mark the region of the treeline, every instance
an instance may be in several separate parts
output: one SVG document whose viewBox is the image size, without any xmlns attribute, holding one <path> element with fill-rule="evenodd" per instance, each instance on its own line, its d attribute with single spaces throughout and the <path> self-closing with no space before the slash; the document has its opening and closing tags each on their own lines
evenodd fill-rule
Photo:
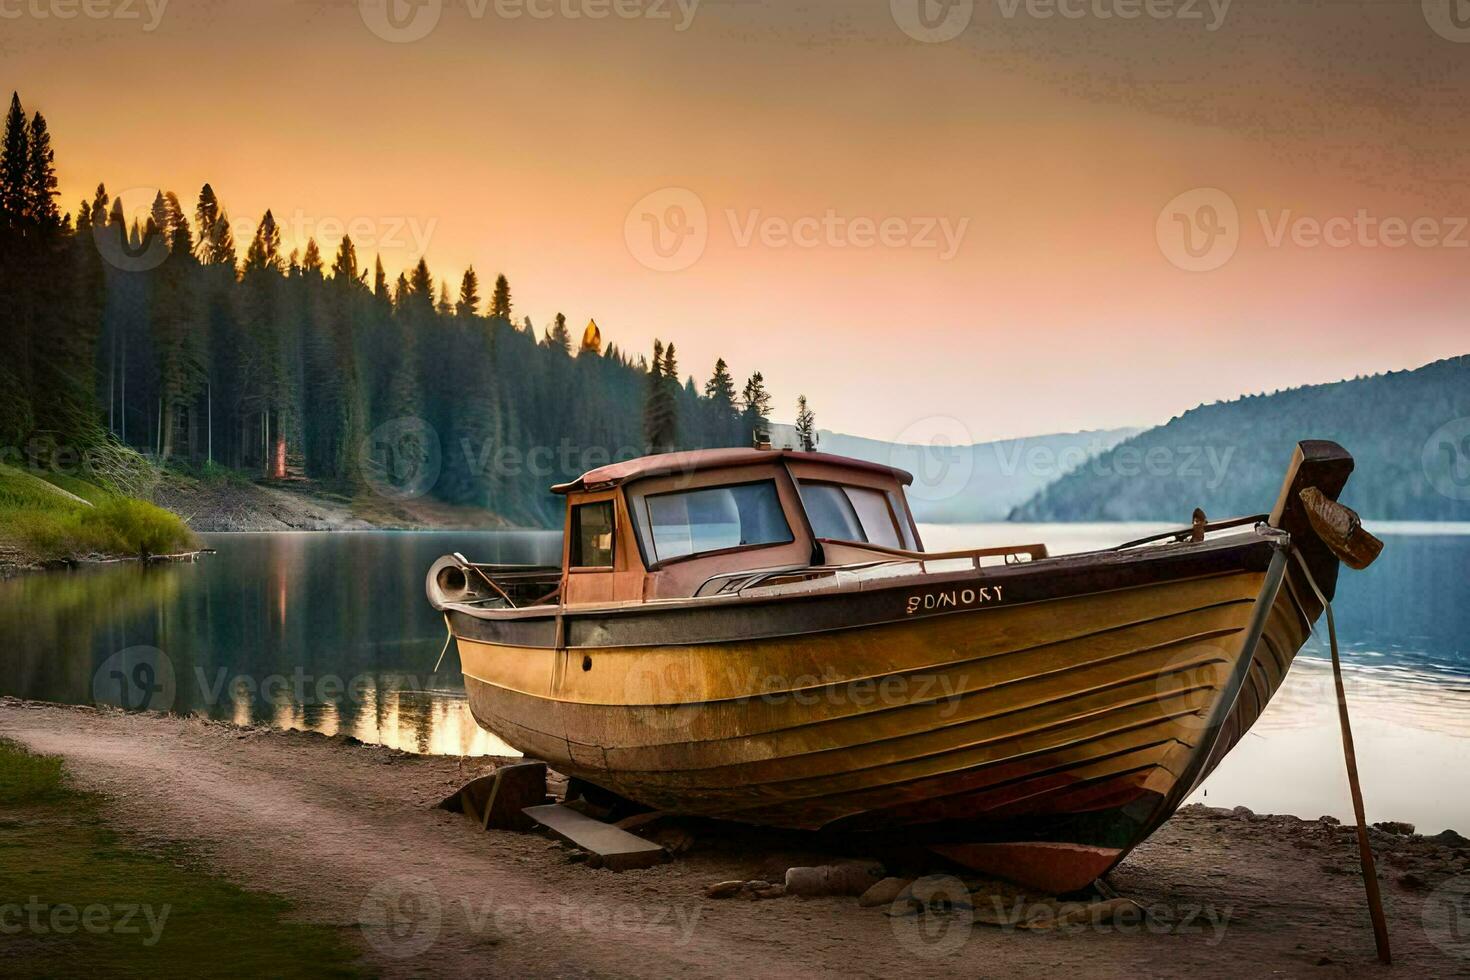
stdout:
<svg viewBox="0 0 1470 980">
<path fill-rule="evenodd" d="M 651 361 L 603 343 L 595 324 L 577 342 L 560 314 L 539 337 L 529 317 L 517 318 L 507 278 L 498 276 L 486 301 L 473 267 L 455 283 L 434 276 L 425 261 L 391 279 L 379 260 L 369 273 L 350 238 L 282 255 L 281 229 L 269 211 L 254 229 L 238 230 L 208 183 L 188 206 L 174 193 L 158 192 L 146 221 L 131 220 L 103 184 L 70 215 L 58 209 L 53 149 L 43 115 L 26 116 L 18 95 L 12 97 L 0 159 L 0 425 L 0 447 L 61 446 L 73 452 L 97 445 L 125 446 L 170 465 L 232 468 L 268 478 L 308 478 L 356 492 L 376 472 L 391 486 L 405 464 L 397 419 L 421 420 L 438 435 L 438 475 L 429 492 L 446 501 L 489 508 L 516 522 L 554 523 L 558 518 L 545 487 L 597 465 L 643 452 L 747 444 L 769 416 L 771 399 L 758 372 L 739 389 L 723 359 L 703 388 L 680 376 L 675 346 L 656 344 Z"/>
<path fill-rule="evenodd" d="M 1259 395 L 1201 407 L 1123 442 L 1057 480 L 1011 514 L 1012 521 L 1160 520 L 1187 523 L 1193 506 L 1201 506 L 1214 518 L 1266 512 L 1274 503 L 1296 442 L 1313 438 L 1335 440 L 1353 454 L 1357 466 L 1342 499 L 1368 519 L 1425 520 L 1470 520 L 1470 356 L 1461 356 L 1416 369 Z"/>
</svg>

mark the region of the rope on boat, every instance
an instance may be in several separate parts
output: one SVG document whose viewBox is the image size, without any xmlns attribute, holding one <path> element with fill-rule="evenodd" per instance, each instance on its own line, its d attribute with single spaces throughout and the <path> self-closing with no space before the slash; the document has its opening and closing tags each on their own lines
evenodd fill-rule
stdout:
<svg viewBox="0 0 1470 980">
<path fill-rule="evenodd" d="M 1348 776 L 1356 823 L 1361 865 L 1379 960 L 1388 966 L 1392 963 L 1388 932 L 1372 848 L 1369 839 L 1344 686 L 1332 605 L 1316 582 L 1301 552 L 1293 547 L 1292 552 L 1307 582 L 1323 606 L 1326 615 L 1338 710 Z"/>
<path fill-rule="evenodd" d="M 444 659 L 450 646 L 454 639 L 454 636 L 447 612 L 444 617 L 447 635 L 446 640 L 437 660 L 432 673 L 438 673 Z"/>
</svg>

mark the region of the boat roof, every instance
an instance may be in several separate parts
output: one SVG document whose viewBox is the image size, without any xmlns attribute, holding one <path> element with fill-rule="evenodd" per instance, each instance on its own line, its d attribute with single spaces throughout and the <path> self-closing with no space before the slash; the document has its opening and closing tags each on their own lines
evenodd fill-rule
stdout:
<svg viewBox="0 0 1470 980">
<path fill-rule="evenodd" d="M 914 479 L 908 471 L 885 465 L 831 454 L 783 449 L 723 448 L 678 452 L 644 457 L 615 463 L 589 471 L 573 482 L 552 486 L 552 492 L 560 494 L 592 489 L 604 489 L 644 478 L 774 462 L 786 459 L 878 473 L 896 478 L 901 485 L 910 485 Z"/>
</svg>

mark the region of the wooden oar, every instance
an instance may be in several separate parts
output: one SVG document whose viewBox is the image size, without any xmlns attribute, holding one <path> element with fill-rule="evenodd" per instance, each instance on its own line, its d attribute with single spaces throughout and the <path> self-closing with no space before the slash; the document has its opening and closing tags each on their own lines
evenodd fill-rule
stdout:
<svg viewBox="0 0 1470 980">
<path fill-rule="evenodd" d="M 1293 553 L 1309 585 L 1324 607 L 1327 619 L 1338 710 L 1348 776 L 1355 817 L 1361 865 L 1379 960 L 1390 966 L 1392 959 L 1388 932 L 1371 844 L 1369 839 L 1346 698 L 1332 606 L 1316 583 L 1306 562 L 1299 550 L 1293 549 Z"/>
</svg>

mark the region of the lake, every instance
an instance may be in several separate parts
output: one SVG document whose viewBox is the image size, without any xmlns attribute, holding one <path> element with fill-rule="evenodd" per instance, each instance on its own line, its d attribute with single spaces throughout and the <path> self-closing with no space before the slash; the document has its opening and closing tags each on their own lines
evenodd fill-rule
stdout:
<svg viewBox="0 0 1470 980">
<path fill-rule="evenodd" d="M 558 562 L 559 533 L 519 531 L 218 534 L 201 537 L 220 552 L 193 565 L 126 566 L 20 577 L 0 584 L 1 694 L 76 704 L 105 703 L 206 715 L 239 723 L 345 734 L 412 752 L 443 754 L 513 754 L 499 739 L 479 729 L 469 714 L 453 648 L 436 671 L 447 630 L 424 599 L 423 578 L 432 560 L 454 550 L 484 562 Z M 1429 833 L 1448 827 L 1470 833 L 1470 782 L 1463 777 L 1470 754 L 1470 526 L 1369 523 L 1389 543 L 1381 560 L 1365 573 L 1344 571 L 1336 604 L 1363 786 L 1370 819 L 1410 820 Z M 1206 803 L 1309 816 L 1351 816 L 1325 638 L 1314 637 L 1262 719 L 1195 796 Z M 1108 546 L 1163 528 L 1155 525 L 1051 525 L 992 524 L 921 527 L 930 550 L 1042 541 L 1060 554 Z"/>
</svg>

